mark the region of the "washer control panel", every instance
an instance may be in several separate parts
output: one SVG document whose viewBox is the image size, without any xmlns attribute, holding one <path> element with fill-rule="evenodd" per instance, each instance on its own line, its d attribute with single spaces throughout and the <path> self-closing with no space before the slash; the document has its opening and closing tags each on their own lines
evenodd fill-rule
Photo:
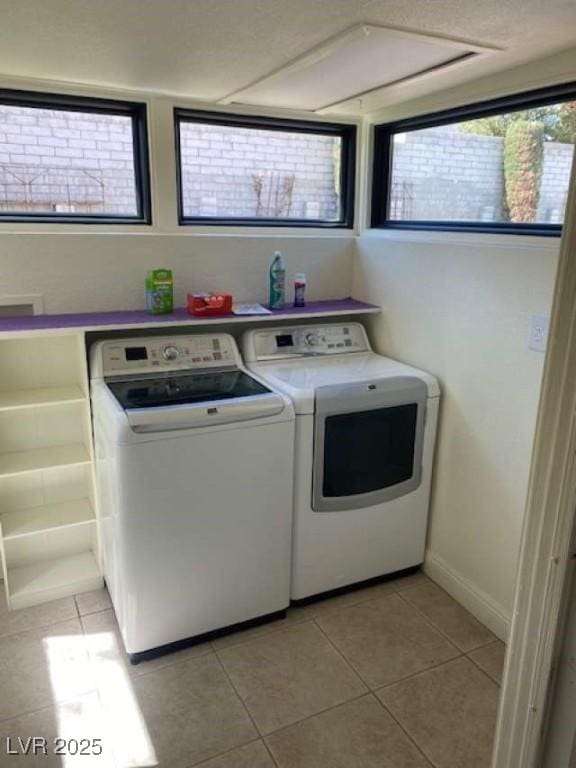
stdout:
<svg viewBox="0 0 576 768">
<path fill-rule="evenodd" d="M 244 340 L 244 357 L 247 362 L 319 355 L 332 355 L 371 351 L 364 327 L 358 323 L 348 323 L 348 324 L 284 327 L 249 332 Z"/>
<path fill-rule="evenodd" d="M 189 369 L 193 370 L 236 366 L 241 362 L 234 339 L 225 333 L 200 335 L 161 337 L 163 336 L 141 338 L 117 339 L 100 342 L 101 375 L 116 375 Z"/>
</svg>

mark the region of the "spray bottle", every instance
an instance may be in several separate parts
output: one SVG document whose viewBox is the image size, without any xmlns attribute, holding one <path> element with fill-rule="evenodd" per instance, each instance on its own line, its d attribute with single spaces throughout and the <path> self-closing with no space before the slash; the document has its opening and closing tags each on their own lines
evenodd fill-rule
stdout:
<svg viewBox="0 0 576 768">
<path fill-rule="evenodd" d="M 282 309 L 284 305 L 285 295 L 285 282 L 286 270 L 282 256 L 280 252 L 276 251 L 273 255 L 273 259 L 270 266 L 269 273 L 269 307 L 272 309 Z"/>
</svg>

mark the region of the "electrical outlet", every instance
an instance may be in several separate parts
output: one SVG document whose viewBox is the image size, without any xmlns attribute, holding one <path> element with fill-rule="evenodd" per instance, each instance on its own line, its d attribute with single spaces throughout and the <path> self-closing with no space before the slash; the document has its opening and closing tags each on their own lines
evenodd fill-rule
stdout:
<svg viewBox="0 0 576 768">
<path fill-rule="evenodd" d="M 545 315 L 532 315 L 530 318 L 529 349 L 538 352 L 545 352 L 547 344 L 549 324 L 549 317 Z"/>
</svg>

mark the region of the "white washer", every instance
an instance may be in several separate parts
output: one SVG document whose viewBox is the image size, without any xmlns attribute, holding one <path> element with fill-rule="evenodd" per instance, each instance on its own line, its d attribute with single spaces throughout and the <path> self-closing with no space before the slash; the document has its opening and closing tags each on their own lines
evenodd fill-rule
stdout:
<svg viewBox="0 0 576 768">
<path fill-rule="evenodd" d="M 432 375 L 372 352 L 364 327 L 357 323 L 270 328 L 250 331 L 243 336 L 243 357 L 251 371 L 292 399 L 296 413 L 295 488 L 291 598 L 300 600 L 417 566 L 423 562 L 440 391 L 436 379 Z"/>
<path fill-rule="evenodd" d="M 188 639 L 238 624 L 281 615 L 289 603 L 294 423 L 294 411 L 290 400 L 245 370 L 233 338 L 225 334 L 116 339 L 96 343 L 91 349 L 91 381 L 104 573 L 127 652 L 133 661 L 184 645 Z"/>
</svg>

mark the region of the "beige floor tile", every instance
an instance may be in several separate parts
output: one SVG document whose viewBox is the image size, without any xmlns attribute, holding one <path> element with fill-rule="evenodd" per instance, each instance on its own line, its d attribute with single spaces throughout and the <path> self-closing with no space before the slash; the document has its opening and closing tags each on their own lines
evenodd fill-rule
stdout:
<svg viewBox="0 0 576 768">
<path fill-rule="evenodd" d="M 112 608 L 110 597 L 106 588 L 92 591 L 76 595 L 75 598 L 80 616 L 107 610 Z"/>
<path fill-rule="evenodd" d="M 319 617 L 340 609 L 372 600 L 419 585 L 432 583 L 422 572 L 418 572 L 370 586 L 352 590 L 336 596 L 319 600 L 306 606 L 311 612 L 314 617 Z"/>
<path fill-rule="evenodd" d="M 494 680 L 500 685 L 502 676 L 505 657 L 506 647 L 500 640 L 471 652 L 468 655 L 476 664 Z"/>
<path fill-rule="evenodd" d="M 215 656 L 207 656 L 156 670 L 128 681 L 131 690 L 127 689 L 122 696 L 116 681 L 101 690 L 104 709 L 117 727 L 114 743 L 117 762 L 121 765 L 155 765 L 154 758 L 161 768 L 186 768 L 257 739 L 258 735 L 243 705 L 233 689 Z"/>
<path fill-rule="evenodd" d="M 251 640 L 308 620 L 312 617 L 312 610 L 307 606 L 289 608 L 286 617 L 250 628 L 241 630 L 228 635 L 223 636 L 212 641 L 212 646 L 216 650 L 227 648 Z"/>
<path fill-rule="evenodd" d="M 73 597 L 60 599 L 29 608 L 12 611 L 7 609 L 3 585 L 0 589 L 0 637 L 18 633 L 47 626 L 76 618 L 78 615 Z"/>
<path fill-rule="evenodd" d="M 395 588 L 392 581 L 383 583 L 350 591 L 333 597 L 322 599 L 307 606 L 315 618 L 319 618 L 339 610 L 380 598 L 385 595 L 395 593 Z"/>
<path fill-rule="evenodd" d="M 219 655 L 236 689 L 244 701 L 262 733 L 268 733 L 362 694 L 366 689 L 363 684 L 312 622 L 307 622 L 281 632 L 276 632 L 243 644 L 220 651 Z"/>
<path fill-rule="evenodd" d="M 444 634 L 462 651 L 466 653 L 474 649 L 487 644 L 495 640 L 495 636 L 443 590 L 431 582 L 402 592 L 402 597 L 419 610 Z"/>
<path fill-rule="evenodd" d="M 231 751 L 220 757 L 198 764 L 198 768 L 276 768 L 266 747 L 262 741 L 258 741 Z"/>
<path fill-rule="evenodd" d="M 14 763 L 14 768 L 60 768 L 65 765 L 69 768 L 80 768 L 85 765 L 91 768 L 113 768 L 114 764 L 110 742 L 105 727 L 101 704 L 97 693 L 94 692 L 59 705 L 13 719 L 0 722 L 0 765 L 8 767 Z M 38 741 L 29 744 L 27 754 L 24 753 L 27 740 L 37 736 Z M 76 741 L 84 754 L 73 756 Z M 18 751 L 18 756 L 7 755 L 8 742 L 12 751 Z"/>
<path fill-rule="evenodd" d="M 318 618 L 318 623 L 329 638 L 339 649 L 362 678 L 370 687 L 374 688 L 394 682 L 458 656 L 459 652 L 414 609 L 397 595 L 393 594 Z"/>
<path fill-rule="evenodd" d="M 104 668 L 110 668 L 113 664 L 122 667 L 130 677 L 137 677 L 154 670 L 199 657 L 212 652 L 210 644 L 204 643 L 132 665 L 127 657 L 113 610 L 107 610 L 81 617 L 82 623 L 86 637 L 86 644 L 97 675 Z"/>
<path fill-rule="evenodd" d="M 269 736 L 267 741 L 279 768 L 429 768 L 428 762 L 373 696 L 369 695 L 327 711 Z"/>
<path fill-rule="evenodd" d="M 379 697 L 437 768 L 489 768 L 498 706 L 499 688 L 468 659 L 461 657 L 442 666 L 378 691 Z"/>
<path fill-rule="evenodd" d="M 432 583 L 430 579 L 421 571 L 417 571 L 417 572 L 391 581 L 390 584 L 394 589 L 394 590 L 399 592 L 413 587 Z"/>
<path fill-rule="evenodd" d="M 74 620 L 0 638 L 0 678 L 1 684 L 0 707 L 0 720 L 14 717 L 47 707 L 95 689 L 95 682 L 79 620 Z"/>
</svg>

